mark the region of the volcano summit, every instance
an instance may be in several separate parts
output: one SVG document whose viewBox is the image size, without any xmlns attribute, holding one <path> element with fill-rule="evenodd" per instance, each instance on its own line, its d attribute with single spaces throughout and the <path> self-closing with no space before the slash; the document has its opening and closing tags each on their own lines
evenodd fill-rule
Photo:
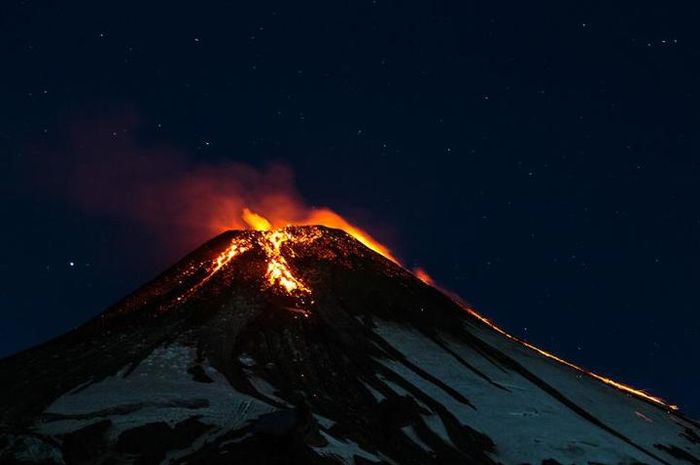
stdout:
<svg viewBox="0 0 700 465">
<path fill-rule="evenodd" d="M 279 229 L 225 232 L 193 252 L 170 269 L 88 323 L 52 341 L 0 361 L 0 464 L 372 464 L 666 464 L 700 464 L 700 426 L 660 399 L 586 371 L 512 337 L 464 305 L 342 231 L 318 226 L 295 226 Z"/>
</svg>

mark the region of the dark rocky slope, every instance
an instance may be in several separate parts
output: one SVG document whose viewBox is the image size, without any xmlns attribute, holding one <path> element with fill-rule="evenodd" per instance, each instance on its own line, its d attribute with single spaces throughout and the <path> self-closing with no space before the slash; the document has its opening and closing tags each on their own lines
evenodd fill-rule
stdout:
<svg viewBox="0 0 700 465">
<path fill-rule="evenodd" d="M 213 239 L 169 270 L 82 327 L 41 346 L 0 361 L 0 463 L 53 464 L 264 464 L 301 463 L 474 464 L 594 464 L 698 464 L 700 427 L 677 412 L 613 388 L 510 340 L 468 314 L 463 306 L 340 231 L 317 227 L 289 228 L 291 236 L 309 239 L 285 241 L 280 250 L 291 270 L 311 291 L 309 295 L 291 294 L 264 281 L 269 258 L 259 243 L 263 233 L 232 231 Z M 252 245 L 212 274 L 212 260 L 238 239 Z"/>
</svg>

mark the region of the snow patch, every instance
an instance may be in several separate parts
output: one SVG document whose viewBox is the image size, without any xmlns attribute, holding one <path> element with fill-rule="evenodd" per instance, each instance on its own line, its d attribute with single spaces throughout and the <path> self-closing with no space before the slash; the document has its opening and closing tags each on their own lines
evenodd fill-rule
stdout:
<svg viewBox="0 0 700 465">
<path fill-rule="evenodd" d="M 647 455 L 580 416 L 517 372 L 504 369 L 465 343 L 442 334 L 439 338 L 461 359 L 487 376 L 487 380 L 476 374 L 441 346 L 421 333 L 402 325 L 375 320 L 375 332 L 410 361 L 461 394 L 473 404 L 475 409 L 455 399 L 434 383 L 420 376 L 399 361 L 383 357 L 378 362 L 440 404 L 463 424 L 490 437 L 496 445 L 495 459 L 503 464 L 538 463 L 546 459 L 554 459 L 561 463 L 574 464 L 589 462 L 609 463 L 648 462 L 654 461 Z M 670 421 L 669 414 L 658 408 L 615 392 L 611 395 L 609 387 L 588 379 L 582 380 L 567 369 L 497 334 L 485 334 L 491 330 L 469 328 L 471 332 L 524 365 L 532 372 L 608 425 L 628 436 L 642 442 L 642 446 L 653 453 L 660 454 L 652 445 L 657 442 L 679 443 L 679 427 Z M 438 415 L 424 416 L 427 425 L 444 439 L 450 440 Z M 634 414 L 635 409 L 651 419 L 653 424 Z M 398 393 L 407 391 L 392 383 L 386 383 Z M 678 460 L 664 456 L 671 464 Z M 498 389 L 491 382 L 508 388 Z"/>
<path fill-rule="evenodd" d="M 409 425 L 402 428 L 401 429 L 402 432 L 411 439 L 411 441 L 417 445 L 422 449 L 427 452 L 433 452 L 431 448 L 421 440 L 413 426 Z"/>
<path fill-rule="evenodd" d="M 276 410 L 273 406 L 235 390 L 221 373 L 207 365 L 205 370 L 213 383 L 196 382 L 186 370 L 196 363 L 195 349 L 179 345 L 158 347 L 127 375 L 127 366 L 115 375 L 90 385 L 79 391 L 73 391 L 60 397 L 46 409 L 44 419 L 35 426 L 40 433 L 51 435 L 62 434 L 76 430 L 106 418 L 112 421 L 113 427 L 108 432 L 110 439 L 115 440 L 121 432 L 153 422 L 165 421 L 172 426 L 196 415 L 202 423 L 227 430 L 243 427 L 249 420 Z"/>
<path fill-rule="evenodd" d="M 347 439 L 340 440 L 321 430 L 320 432 L 328 443 L 325 447 L 313 447 L 320 455 L 328 457 L 335 457 L 341 460 L 348 465 L 354 465 L 355 463 L 354 457 L 358 456 L 374 462 L 380 462 L 382 458 L 363 449 L 356 443 Z"/>
<path fill-rule="evenodd" d="M 320 425 L 327 430 L 333 427 L 336 423 L 336 422 L 325 417 L 317 414 L 312 415 Z"/>
<path fill-rule="evenodd" d="M 374 398 L 376 402 L 380 402 L 386 398 L 383 394 L 375 389 L 370 385 L 368 383 L 362 382 L 363 386 L 367 389 Z"/>
<path fill-rule="evenodd" d="M 447 444 L 455 447 L 450 438 L 446 428 L 441 418 L 438 415 L 435 414 L 431 415 L 421 415 L 427 425 L 431 431 L 437 435 Z"/>
</svg>

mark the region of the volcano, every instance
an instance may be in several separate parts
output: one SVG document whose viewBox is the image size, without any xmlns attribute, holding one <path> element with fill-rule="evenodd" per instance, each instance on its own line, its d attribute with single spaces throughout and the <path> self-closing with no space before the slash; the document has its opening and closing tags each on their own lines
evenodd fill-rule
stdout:
<svg viewBox="0 0 700 465">
<path fill-rule="evenodd" d="M 263 231 L 228 231 L 214 238 L 149 283 L 82 326 L 54 340 L 0 361 L 0 463 L 5 464 L 398 464 L 504 464 L 509 465 L 630 464 L 700 464 L 700 425 L 661 399 L 584 370 L 509 335 L 462 302 L 419 279 L 414 274 L 340 230 L 316 226 L 293 226 Z"/>
</svg>

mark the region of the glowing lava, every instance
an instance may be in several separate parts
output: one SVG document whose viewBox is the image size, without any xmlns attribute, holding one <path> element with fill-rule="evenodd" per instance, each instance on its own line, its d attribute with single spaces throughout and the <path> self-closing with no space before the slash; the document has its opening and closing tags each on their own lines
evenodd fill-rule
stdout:
<svg viewBox="0 0 700 465">
<path fill-rule="evenodd" d="M 320 225 L 343 230 L 367 247 L 394 262 L 400 264 L 387 247 L 378 242 L 367 233 L 359 228 L 352 225 L 339 215 L 328 209 L 311 209 L 305 220 L 281 224 L 281 228 L 273 229 L 273 221 L 245 207 L 242 212 L 241 218 L 251 229 L 262 231 L 264 240 L 260 244 L 266 252 L 268 260 L 266 279 L 271 287 L 275 286 L 284 290 L 288 295 L 310 294 L 311 290 L 302 282 L 293 275 L 286 260 L 281 252 L 282 244 L 291 240 L 298 242 L 308 241 L 309 237 L 295 237 L 284 227 L 292 225 Z M 427 277 L 427 272 L 422 274 Z M 276 223 L 281 223 L 279 219 Z"/>
<path fill-rule="evenodd" d="M 235 241 L 222 253 L 214 259 L 208 278 L 210 277 L 230 262 L 236 257 L 246 252 L 250 247 L 246 240 L 240 240 Z"/>
<path fill-rule="evenodd" d="M 388 248 L 379 242 L 366 232 L 348 222 L 338 214 L 329 209 L 313 209 L 309 214 L 305 221 L 299 224 L 308 225 L 320 225 L 343 230 L 367 247 L 395 263 L 400 264 L 399 260 L 394 256 Z"/>
<path fill-rule="evenodd" d="M 267 266 L 265 276 L 265 283 L 267 287 L 275 289 L 283 294 L 296 298 L 302 298 L 311 294 L 310 288 L 294 275 L 282 251 L 284 244 L 291 241 L 297 244 L 305 244 L 318 237 L 313 234 L 293 234 L 289 229 L 280 229 L 270 230 L 271 224 L 263 217 L 245 208 L 243 212 L 243 219 L 252 227 L 261 231 L 261 236 L 256 239 L 241 237 L 233 239 L 229 247 L 217 256 L 210 264 L 207 276 L 196 287 L 198 288 L 234 259 L 251 249 L 254 244 L 258 245 L 264 252 L 266 256 Z M 289 249 L 285 252 L 293 255 L 293 250 Z"/>
<path fill-rule="evenodd" d="M 282 289 L 286 294 L 294 296 L 300 294 L 310 294 L 311 290 L 302 282 L 293 275 L 286 260 L 281 251 L 281 246 L 292 238 L 288 230 L 279 230 L 267 231 L 263 232 L 264 241 L 261 243 L 267 255 L 268 263 L 266 274 L 268 285 L 272 287 L 276 286 Z"/>
<path fill-rule="evenodd" d="M 367 232 L 349 222 L 340 215 L 327 208 L 315 208 L 302 211 L 289 205 L 287 200 L 280 199 L 280 205 L 272 210 L 270 215 L 264 216 L 247 208 L 243 208 L 240 218 L 246 226 L 253 230 L 268 231 L 275 229 L 282 229 L 288 226 L 323 226 L 343 230 L 367 247 L 399 265 L 399 260 L 395 257 L 389 248 L 378 241 Z M 240 229 L 241 222 L 235 219 L 228 225 L 223 227 L 219 226 L 218 232 L 231 229 Z"/>
</svg>

